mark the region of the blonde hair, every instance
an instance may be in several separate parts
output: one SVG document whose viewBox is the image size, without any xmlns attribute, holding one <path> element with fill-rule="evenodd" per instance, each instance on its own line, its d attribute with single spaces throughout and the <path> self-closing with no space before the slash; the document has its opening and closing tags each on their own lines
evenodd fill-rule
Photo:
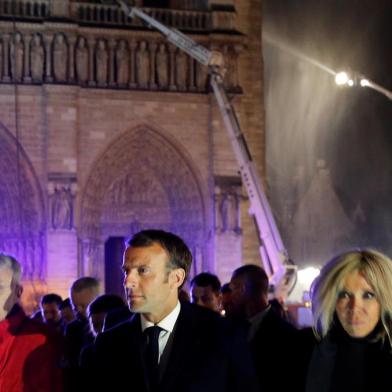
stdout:
<svg viewBox="0 0 392 392">
<path fill-rule="evenodd" d="M 332 328 L 338 293 L 342 290 L 346 277 L 352 273 L 357 271 L 363 274 L 369 284 L 373 289 L 381 308 L 381 318 L 382 330 L 378 336 L 385 339 L 387 337 L 392 348 L 392 260 L 385 255 L 377 251 L 370 249 L 360 249 L 346 252 L 335 257 L 326 264 L 322 269 L 319 276 L 314 282 L 311 289 L 312 309 L 315 333 L 320 337 L 325 337 Z"/>
<path fill-rule="evenodd" d="M 22 270 L 21 267 L 20 263 L 13 257 L 9 255 L 2 253 L 0 253 L 0 267 L 4 267 L 3 266 L 8 268 L 12 271 L 13 275 L 13 280 L 14 282 L 19 284 L 21 277 Z"/>
</svg>

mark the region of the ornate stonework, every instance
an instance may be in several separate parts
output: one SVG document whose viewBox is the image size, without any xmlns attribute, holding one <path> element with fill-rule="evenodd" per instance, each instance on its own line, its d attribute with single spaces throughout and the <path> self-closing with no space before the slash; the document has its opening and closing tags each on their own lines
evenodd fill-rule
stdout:
<svg viewBox="0 0 392 392">
<path fill-rule="evenodd" d="M 199 92 L 208 92 L 206 67 L 201 67 L 191 58 L 165 42 L 159 34 L 153 30 L 145 32 L 141 20 L 126 18 L 119 6 L 113 4 L 106 5 L 96 2 L 58 1 L 54 2 L 27 0 L 15 0 L 12 2 L 0 1 L 0 16 L 22 17 L 32 20 L 28 23 L 19 23 L 17 28 L 10 22 L 4 21 L 0 22 L 0 82 L 9 82 L 30 84 L 35 83 L 78 84 L 84 86 L 106 88 L 123 88 L 149 90 L 159 89 L 164 91 Z M 228 23 L 222 15 L 231 16 L 235 15 L 234 10 L 208 10 L 208 6 L 196 7 L 193 2 L 183 3 L 176 10 L 145 8 L 145 12 L 170 27 L 174 27 L 185 31 L 202 44 L 220 51 L 224 54 L 226 65 L 226 85 L 230 92 L 237 93 L 241 92 L 238 79 L 238 57 L 244 45 L 243 37 L 236 32 L 234 23 Z M 40 23 L 50 16 L 61 17 L 68 16 L 70 23 Z M 125 25 L 131 25 L 134 30 L 112 30 Z M 217 31 L 220 36 L 208 36 Z M 86 28 L 84 24 L 91 25 L 91 29 Z"/>
<path fill-rule="evenodd" d="M 76 182 L 76 177 L 67 175 L 60 174 L 51 174 L 49 177 L 48 187 L 49 205 L 49 222 L 48 227 L 54 230 L 71 230 L 75 228 L 74 221 L 74 201 L 77 189 Z"/>
<path fill-rule="evenodd" d="M 1 223 L 0 236 L 0 249 L 17 257 L 24 265 L 23 278 L 30 280 L 36 279 L 41 280 L 45 279 L 46 256 L 45 225 L 45 213 L 42 192 L 31 164 L 22 147 L 2 124 L 0 123 L 0 200 L 0 219 Z"/>
<path fill-rule="evenodd" d="M 91 264 L 89 260 L 93 251 L 90 243 L 102 243 L 110 236 L 127 236 L 141 229 L 150 228 L 158 228 L 179 233 L 192 248 L 202 245 L 206 237 L 205 217 L 206 213 L 199 182 L 190 163 L 185 159 L 181 151 L 160 133 L 147 126 L 141 126 L 127 132 L 111 145 L 98 160 L 84 188 L 81 209 L 81 234 L 83 244 L 88 250 L 82 264 L 86 266 Z"/>
</svg>

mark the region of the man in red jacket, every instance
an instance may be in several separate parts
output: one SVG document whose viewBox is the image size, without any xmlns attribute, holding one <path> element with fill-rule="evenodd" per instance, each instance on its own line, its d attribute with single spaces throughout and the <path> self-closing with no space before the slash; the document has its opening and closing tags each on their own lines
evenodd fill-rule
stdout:
<svg viewBox="0 0 392 392">
<path fill-rule="evenodd" d="M 21 266 L 13 257 L 0 253 L 0 391 L 9 392 L 28 392 L 32 391 L 47 392 L 55 392 L 63 390 L 62 372 L 59 365 L 61 360 L 60 342 L 50 329 L 45 325 L 28 318 L 18 302 L 22 293 L 22 287 L 20 283 Z"/>
</svg>

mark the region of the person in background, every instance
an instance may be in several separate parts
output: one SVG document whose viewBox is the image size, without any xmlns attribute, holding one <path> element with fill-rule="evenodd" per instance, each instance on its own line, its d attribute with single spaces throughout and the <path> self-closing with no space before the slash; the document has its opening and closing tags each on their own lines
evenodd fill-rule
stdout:
<svg viewBox="0 0 392 392">
<path fill-rule="evenodd" d="M 108 312 L 116 310 L 121 309 L 125 306 L 125 302 L 120 296 L 112 294 L 103 294 L 90 303 L 88 307 L 87 312 L 91 333 L 96 337 L 99 333 L 103 331 L 105 318 Z"/>
<path fill-rule="evenodd" d="M 221 284 L 217 276 L 206 272 L 204 272 L 197 275 L 192 279 L 191 284 L 191 301 L 196 304 L 207 308 L 219 313 L 221 312 Z"/>
<path fill-rule="evenodd" d="M 67 390 L 72 391 L 79 390 L 81 374 L 79 364 L 79 359 L 81 351 L 83 347 L 90 344 L 94 341 L 94 337 L 91 333 L 87 316 L 87 309 L 89 304 L 99 295 L 100 287 L 98 280 L 92 277 L 82 277 L 73 282 L 70 289 L 70 297 L 73 308 L 76 315 L 76 318 L 66 326 L 65 333 L 66 356 L 68 364 L 67 369 Z"/>
<path fill-rule="evenodd" d="M 62 319 L 64 324 L 67 325 L 75 319 L 75 314 L 72 308 L 72 306 L 69 298 L 66 298 L 60 305 L 59 307 L 61 314 Z"/>
<path fill-rule="evenodd" d="M 36 391 L 49 392 L 59 392 L 63 390 L 63 376 L 60 364 L 62 357 L 61 347 L 56 335 L 52 330 L 42 323 L 28 318 L 24 312 L 19 302 L 23 289 L 20 282 L 21 274 L 21 267 L 18 261 L 11 256 L 0 253 L 0 391 L 9 392 L 31 392 Z"/>
<path fill-rule="evenodd" d="M 309 353 L 306 382 L 306 392 L 318 392 L 345 391 L 368 392 L 389 390 L 391 383 L 392 351 L 392 260 L 385 255 L 374 250 L 366 249 L 359 249 L 343 253 L 330 260 L 322 269 L 311 290 L 312 310 L 317 340 L 313 340 L 314 348 Z"/>
<path fill-rule="evenodd" d="M 87 312 L 91 333 L 95 337 L 104 330 L 105 320 L 106 317 L 109 312 L 123 310 L 125 306 L 125 302 L 120 296 L 112 294 L 103 294 L 91 302 L 87 309 Z M 88 390 L 89 378 L 93 377 L 93 375 L 90 371 L 94 366 L 95 356 L 94 345 L 90 344 L 83 347 L 80 354 L 79 363 L 83 373 L 83 384 Z"/>
<path fill-rule="evenodd" d="M 54 293 L 44 295 L 41 299 L 40 304 L 40 308 L 42 316 L 43 322 L 49 326 L 53 328 L 63 335 L 64 334 L 65 326 L 62 321 L 61 314 L 59 307 L 62 303 L 62 299 L 59 295 Z"/>
<path fill-rule="evenodd" d="M 249 325 L 248 334 L 248 341 L 250 346 L 253 362 L 259 381 L 260 391 L 270 391 L 279 392 L 296 391 L 292 387 L 293 381 L 297 376 L 295 361 L 295 356 L 297 352 L 297 330 L 290 324 L 273 311 L 268 300 L 269 281 L 266 272 L 260 266 L 249 264 L 238 268 L 234 271 L 230 282 L 231 296 L 231 318 L 247 321 Z"/>
</svg>

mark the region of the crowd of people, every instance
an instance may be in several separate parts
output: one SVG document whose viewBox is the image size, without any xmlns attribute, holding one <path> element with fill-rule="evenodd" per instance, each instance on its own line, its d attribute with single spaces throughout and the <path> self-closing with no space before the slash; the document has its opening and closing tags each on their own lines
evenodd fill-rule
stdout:
<svg viewBox="0 0 392 392">
<path fill-rule="evenodd" d="M 0 253 L 0 391 L 9 392 L 93 391 L 178 392 L 243 392 L 296 391 L 300 392 L 381 391 L 389 384 L 389 374 L 392 364 L 392 262 L 387 256 L 372 250 L 353 250 L 339 255 L 327 262 L 313 284 L 311 292 L 314 327 L 300 330 L 290 323 L 278 301 L 269 301 L 269 285 L 267 273 L 257 265 L 244 265 L 234 270 L 230 281 L 222 286 L 217 276 L 207 272 L 200 273 L 191 280 L 189 294 L 184 288 L 192 263 L 192 255 L 183 240 L 174 234 L 158 230 L 144 230 L 134 235 L 127 244 L 123 259 L 124 284 L 126 300 L 114 294 L 101 294 L 100 282 L 92 277 L 81 277 L 71 284 L 68 298 L 64 300 L 54 292 L 41 297 L 40 310 L 30 317 L 25 314 L 19 300 L 22 293 L 20 264 L 11 256 Z"/>
</svg>

